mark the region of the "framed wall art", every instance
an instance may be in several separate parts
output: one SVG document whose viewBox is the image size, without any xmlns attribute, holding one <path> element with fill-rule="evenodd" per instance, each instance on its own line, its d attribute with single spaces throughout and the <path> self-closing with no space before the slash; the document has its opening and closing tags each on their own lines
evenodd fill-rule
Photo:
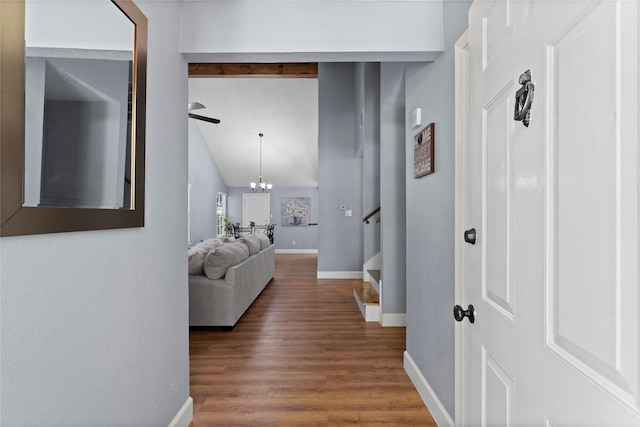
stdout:
<svg viewBox="0 0 640 427">
<path fill-rule="evenodd" d="M 417 134 L 414 138 L 414 178 L 419 178 L 425 176 L 434 172 L 434 147 L 435 143 L 434 138 L 434 123 L 430 123 Z"/>
<path fill-rule="evenodd" d="M 281 197 L 281 226 L 309 226 L 310 218 L 310 205 L 311 197 Z"/>
</svg>

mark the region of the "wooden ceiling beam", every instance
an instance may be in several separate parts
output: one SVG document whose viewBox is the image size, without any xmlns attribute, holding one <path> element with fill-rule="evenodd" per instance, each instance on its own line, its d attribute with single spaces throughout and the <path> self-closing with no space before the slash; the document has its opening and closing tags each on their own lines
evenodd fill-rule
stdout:
<svg viewBox="0 0 640 427">
<path fill-rule="evenodd" d="M 317 78 L 318 68 L 317 63 L 212 63 L 190 63 L 188 67 L 189 78 L 231 77 L 237 78 L 246 77 L 303 78 Z"/>
</svg>

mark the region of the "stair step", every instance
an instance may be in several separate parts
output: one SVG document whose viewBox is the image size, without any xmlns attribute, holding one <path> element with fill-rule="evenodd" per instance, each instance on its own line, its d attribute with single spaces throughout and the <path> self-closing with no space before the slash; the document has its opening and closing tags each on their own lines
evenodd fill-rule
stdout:
<svg viewBox="0 0 640 427">
<path fill-rule="evenodd" d="M 379 295 L 377 291 L 369 283 L 365 282 L 353 282 L 354 291 L 357 295 L 361 303 L 365 305 L 379 305 Z"/>
<path fill-rule="evenodd" d="M 358 306 L 363 317 L 366 322 L 375 322 L 379 321 L 380 306 L 379 305 L 379 294 L 370 283 L 358 281 L 352 281 L 354 298 Z"/>
<path fill-rule="evenodd" d="M 379 282 L 381 277 L 381 270 L 367 270 L 367 271 L 372 279 L 373 278 L 376 282 Z"/>
<path fill-rule="evenodd" d="M 381 283 L 381 271 L 379 270 L 367 270 L 367 272 L 369 276 L 369 283 L 372 285 L 376 292 L 380 293 Z"/>
</svg>

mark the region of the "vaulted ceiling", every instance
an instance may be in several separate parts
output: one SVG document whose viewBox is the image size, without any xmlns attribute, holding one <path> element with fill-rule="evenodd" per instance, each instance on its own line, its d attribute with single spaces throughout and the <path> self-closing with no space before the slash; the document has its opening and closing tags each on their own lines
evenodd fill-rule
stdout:
<svg viewBox="0 0 640 427">
<path fill-rule="evenodd" d="M 262 180 L 279 187 L 317 187 L 318 91 L 317 78 L 300 78 L 299 73 L 289 78 L 281 69 L 277 77 L 259 73 L 249 76 L 237 77 L 235 70 L 230 77 L 228 70 L 217 71 L 218 75 L 211 77 L 211 73 L 205 73 L 205 77 L 189 77 L 189 103 L 198 102 L 206 107 L 191 112 L 201 115 L 219 119 L 220 123 L 216 124 L 195 120 L 227 185 L 243 187 L 258 180 L 260 165 L 260 142 L 259 133 L 263 133 L 262 144 Z M 190 65 L 190 76 L 195 74 Z"/>
</svg>

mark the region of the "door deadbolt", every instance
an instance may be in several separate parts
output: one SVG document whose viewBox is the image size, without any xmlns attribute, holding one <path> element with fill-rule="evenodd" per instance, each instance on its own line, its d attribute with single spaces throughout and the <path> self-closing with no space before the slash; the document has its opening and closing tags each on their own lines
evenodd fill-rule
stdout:
<svg viewBox="0 0 640 427">
<path fill-rule="evenodd" d="M 471 229 L 465 231 L 464 234 L 464 238 L 465 242 L 475 245 L 476 241 L 477 234 L 475 228 L 471 228 Z"/>
</svg>

